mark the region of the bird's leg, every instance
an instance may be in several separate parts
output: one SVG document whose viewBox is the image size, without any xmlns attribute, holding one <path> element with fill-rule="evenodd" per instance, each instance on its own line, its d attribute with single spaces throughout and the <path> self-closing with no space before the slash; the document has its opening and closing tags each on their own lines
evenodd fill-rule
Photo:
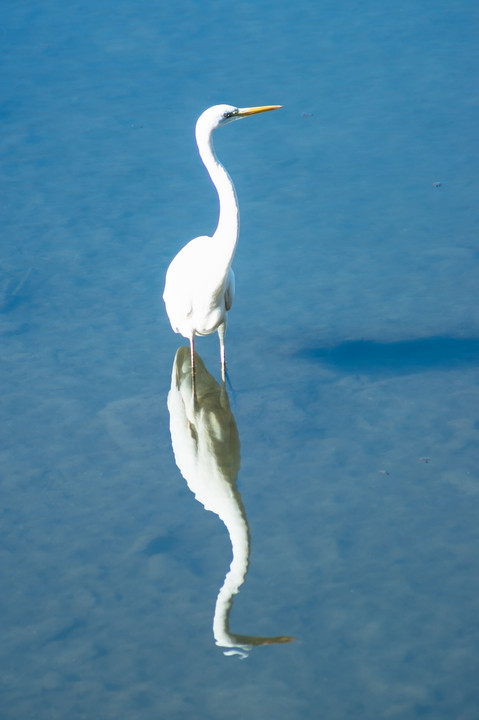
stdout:
<svg viewBox="0 0 479 720">
<path fill-rule="evenodd" d="M 194 332 L 190 338 L 190 352 L 191 374 L 192 378 L 193 394 L 196 399 L 196 379 L 195 356 L 195 339 Z"/>
<path fill-rule="evenodd" d="M 226 369 L 225 350 L 225 346 L 224 342 L 225 332 L 226 326 L 224 322 L 218 327 L 218 331 L 220 346 L 220 350 L 221 372 L 223 385 L 225 383 L 226 377 Z"/>
</svg>

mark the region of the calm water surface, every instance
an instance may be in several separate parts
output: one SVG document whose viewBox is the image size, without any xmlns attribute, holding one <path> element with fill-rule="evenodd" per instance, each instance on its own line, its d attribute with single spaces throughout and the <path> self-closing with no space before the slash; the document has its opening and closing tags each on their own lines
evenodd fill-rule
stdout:
<svg viewBox="0 0 479 720">
<path fill-rule="evenodd" d="M 0 32 L 2 74 L 0 331 L 1 335 L 1 591 L 0 700 L 4 720 L 246 718 L 254 720 L 417 718 L 476 720 L 479 716 L 479 488 L 478 461 L 479 408 L 478 3 L 348 1 L 246 2 L 69 2 L 4 2 Z M 283 110 L 234 124 L 216 135 L 217 151 L 235 180 L 242 213 L 242 232 L 235 262 L 237 293 L 228 331 L 229 385 L 221 389 L 217 338 L 199 340 L 202 402 L 192 403 L 182 339 L 172 333 L 160 299 L 169 259 L 192 237 L 214 231 L 217 200 L 194 147 L 193 126 L 202 109 L 221 101 L 238 105 L 283 104 Z"/>
</svg>

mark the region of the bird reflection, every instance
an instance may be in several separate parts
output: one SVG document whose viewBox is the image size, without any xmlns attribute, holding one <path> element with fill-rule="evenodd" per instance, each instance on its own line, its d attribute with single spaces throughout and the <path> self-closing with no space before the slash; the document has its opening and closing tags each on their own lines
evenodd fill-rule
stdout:
<svg viewBox="0 0 479 720">
<path fill-rule="evenodd" d="M 217 597 L 213 623 L 213 632 L 216 644 L 225 649 L 224 654 L 246 657 L 254 646 L 291 642 L 294 638 L 287 636 L 267 637 L 233 634 L 229 628 L 229 619 L 234 597 L 244 582 L 248 568 L 250 552 L 250 532 L 242 499 L 236 485 L 240 464 L 240 444 L 238 432 L 224 384 L 220 386 L 206 368 L 199 355 L 195 353 L 196 375 L 196 394 L 192 388 L 190 351 L 189 347 L 181 347 L 176 354 L 172 371 L 171 387 L 168 397 L 171 439 L 176 463 L 196 499 L 208 510 L 217 514 L 226 526 L 231 540 L 233 558 L 228 572 Z"/>
</svg>

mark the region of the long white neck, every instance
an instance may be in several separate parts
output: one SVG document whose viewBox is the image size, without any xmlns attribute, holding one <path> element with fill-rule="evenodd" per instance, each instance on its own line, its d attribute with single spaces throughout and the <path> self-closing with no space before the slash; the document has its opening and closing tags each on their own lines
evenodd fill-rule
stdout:
<svg viewBox="0 0 479 720">
<path fill-rule="evenodd" d="M 204 127 L 200 117 L 196 127 L 196 139 L 200 156 L 217 191 L 219 202 L 219 215 L 218 224 L 213 239 L 218 241 L 218 251 L 221 255 L 226 271 L 228 271 L 232 263 L 239 235 L 239 209 L 234 185 L 228 173 L 218 160 L 215 153 L 212 136 L 213 132 L 210 127 Z"/>
</svg>

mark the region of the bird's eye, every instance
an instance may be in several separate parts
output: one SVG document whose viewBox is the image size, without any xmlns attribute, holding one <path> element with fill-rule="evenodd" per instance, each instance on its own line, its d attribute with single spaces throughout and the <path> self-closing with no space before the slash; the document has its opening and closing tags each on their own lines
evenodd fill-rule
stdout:
<svg viewBox="0 0 479 720">
<path fill-rule="evenodd" d="M 228 111 L 227 111 L 223 113 L 223 117 L 226 119 L 232 117 L 233 113 L 234 112 Z"/>
</svg>

